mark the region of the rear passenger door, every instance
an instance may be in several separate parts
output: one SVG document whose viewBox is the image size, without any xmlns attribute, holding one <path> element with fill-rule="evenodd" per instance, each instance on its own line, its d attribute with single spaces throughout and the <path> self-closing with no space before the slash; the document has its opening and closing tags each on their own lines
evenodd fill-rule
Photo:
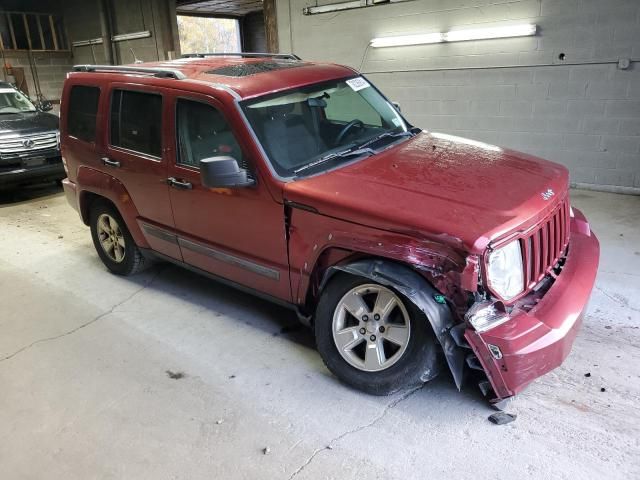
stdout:
<svg viewBox="0 0 640 480">
<path fill-rule="evenodd" d="M 103 125 L 103 119 L 99 114 L 102 88 L 99 84 L 84 83 L 80 84 L 72 84 L 63 101 L 67 103 L 67 107 L 62 109 L 60 119 L 62 143 L 61 141 L 62 155 L 65 160 L 68 174 L 71 181 L 75 182 L 77 178 L 77 169 L 79 165 L 85 164 L 93 166 L 99 165 L 101 154 L 101 139 L 97 138 L 96 132 L 100 132 Z"/>
<path fill-rule="evenodd" d="M 102 158 L 104 169 L 122 182 L 140 216 L 138 221 L 151 248 L 165 255 L 181 260 L 181 255 L 175 237 L 167 233 L 165 229 L 173 229 L 174 225 L 169 196 L 169 188 L 167 184 L 167 157 L 171 144 L 163 129 L 171 123 L 169 110 L 165 97 L 165 89 L 145 86 L 143 91 L 138 85 L 112 84 L 109 94 L 110 98 L 108 137 L 105 154 Z"/>
</svg>

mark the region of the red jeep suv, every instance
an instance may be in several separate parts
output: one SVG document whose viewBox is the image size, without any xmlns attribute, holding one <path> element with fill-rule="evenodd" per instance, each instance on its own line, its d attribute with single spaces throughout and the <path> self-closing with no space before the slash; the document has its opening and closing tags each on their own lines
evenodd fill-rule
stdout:
<svg viewBox="0 0 640 480">
<path fill-rule="evenodd" d="M 600 246 L 583 214 L 569 205 L 568 171 L 560 165 L 492 145 L 413 127 L 376 87 L 352 68 L 332 64 L 307 62 L 292 55 L 242 54 L 192 54 L 178 60 L 125 66 L 78 65 L 65 81 L 61 113 L 61 139 L 67 199 L 91 230 L 96 251 L 108 269 L 119 275 L 134 274 L 153 258 L 167 260 L 292 308 L 303 322 L 313 327 L 319 352 L 330 371 L 347 383 L 372 394 L 386 394 L 432 379 L 445 364 L 459 388 L 465 376 L 476 379 L 486 396 L 496 402 L 516 394 L 533 380 L 560 365 L 571 349 L 594 285 Z"/>
</svg>

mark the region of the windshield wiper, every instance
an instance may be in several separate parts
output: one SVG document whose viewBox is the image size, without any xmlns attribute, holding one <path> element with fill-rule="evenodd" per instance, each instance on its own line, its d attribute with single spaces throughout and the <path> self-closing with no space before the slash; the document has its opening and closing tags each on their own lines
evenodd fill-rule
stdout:
<svg viewBox="0 0 640 480">
<path fill-rule="evenodd" d="M 393 132 L 388 131 L 380 134 L 367 141 L 359 146 L 358 148 L 365 148 L 373 144 L 382 139 L 387 137 L 392 138 L 407 137 L 412 137 L 416 135 L 416 132 L 408 131 L 397 132 Z"/>
<path fill-rule="evenodd" d="M 308 169 L 312 168 L 337 158 L 344 158 L 354 156 L 359 156 L 365 154 L 372 155 L 376 153 L 370 148 L 357 147 L 353 147 L 339 152 L 334 152 L 324 156 L 299 168 L 294 170 L 294 174 L 298 175 L 297 174 Z"/>
<path fill-rule="evenodd" d="M 384 138 L 389 137 L 395 138 L 404 137 L 413 137 L 421 131 L 420 129 L 415 127 L 408 131 L 394 132 L 387 131 L 380 134 L 360 145 L 354 146 L 338 152 L 332 152 L 293 171 L 296 175 L 301 172 L 337 158 L 342 158 L 362 155 L 364 154 L 373 155 L 377 152 L 368 146 Z"/>
</svg>

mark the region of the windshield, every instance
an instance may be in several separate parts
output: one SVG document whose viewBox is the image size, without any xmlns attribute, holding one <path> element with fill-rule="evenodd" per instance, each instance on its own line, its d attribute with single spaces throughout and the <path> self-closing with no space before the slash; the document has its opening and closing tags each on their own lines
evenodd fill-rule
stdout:
<svg viewBox="0 0 640 480">
<path fill-rule="evenodd" d="M 16 89 L 10 88 L 0 88 L 0 114 L 6 114 L 26 112 L 32 112 L 36 111 L 36 108 L 26 96 Z"/>
<path fill-rule="evenodd" d="M 404 136 L 410 136 L 409 127 L 394 107 L 361 76 L 349 79 L 337 80 L 294 89 L 241 103 L 243 110 L 277 173 L 282 177 L 300 176 L 318 172 L 355 158 L 375 153 L 375 149 L 386 146 Z"/>
</svg>

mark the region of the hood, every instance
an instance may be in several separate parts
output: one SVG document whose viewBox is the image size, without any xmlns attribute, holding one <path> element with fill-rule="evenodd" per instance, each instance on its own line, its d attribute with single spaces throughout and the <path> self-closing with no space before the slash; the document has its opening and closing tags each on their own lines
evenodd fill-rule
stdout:
<svg viewBox="0 0 640 480">
<path fill-rule="evenodd" d="M 29 112 L 5 114 L 0 114 L 0 136 L 12 133 L 21 133 L 25 134 L 32 133 L 37 133 L 41 131 L 46 131 L 57 130 L 59 127 L 59 118 L 54 114 L 37 111 L 35 112 Z"/>
<path fill-rule="evenodd" d="M 287 183 L 284 189 L 285 199 L 315 207 L 322 214 L 380 229 L 413 235 L 443 242 L 470 253 L 482 253 L 489 242 L 517 229 L 536 223 L 566 197 L 568 186 L 568 170 L 563 166 L 528 155 L 475 141 L 438 133 L 422 133 L 412 138 L 373 156 L 319 175 Z M 552 197 L 543 194 L 550 189 L 554 192 Z"/>
</svg>

